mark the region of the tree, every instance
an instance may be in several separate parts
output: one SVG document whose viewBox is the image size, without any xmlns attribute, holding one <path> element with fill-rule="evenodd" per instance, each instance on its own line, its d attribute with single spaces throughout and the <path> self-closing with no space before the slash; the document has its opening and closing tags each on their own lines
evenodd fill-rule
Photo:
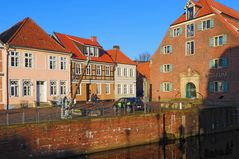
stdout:
<svg viewBox="0 0 239 159">
<path fill-rule="evenodd" d="M 145 62 L 150 61 L 151 55 L 147 52 L 140 54 L 138 58 L 136 58 L 136 61 L 143 62 Z"/>
</svg>

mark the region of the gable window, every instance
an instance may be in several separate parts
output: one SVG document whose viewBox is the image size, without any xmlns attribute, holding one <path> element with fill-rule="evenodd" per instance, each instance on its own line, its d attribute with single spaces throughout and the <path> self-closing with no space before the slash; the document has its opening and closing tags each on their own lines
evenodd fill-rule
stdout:
<svg viewBox="0 0 239 159">
<path fill-rule="evenodd" d="M 194 35 L 194 24 L 193 23 L 188 25 L 187 24 L 186 30 L 187 28 L 187 37 L 193 37 Z"/>
<path fill-rule="evenodd" d="M 86 75 L 91 75 L 92 70 L 91 69 L 91 65 L 88 65 L 86 69 Z"/>
<path fill-rule="evenodd" d="M 224 93 L 228 92 L 228 82 L 226 81 L 211 81 L 209 84 L 209 91 L 212 93 Z"/>
<path fill-rule="evenodd" d="M 32 91 L 31 86 L 31 80 L 23 80 L 23 96 L 31 96 L 32 92 L 31 94 Z"/>
<path fill-rule="evenodd" d="M 171 92 L 173 89 L 173 84 L 169 82 L 165 82 L 161 84 L 160 85 L 160 91 L 163 92 Z"/>
<path fill-rule="evenodd" d="M 96 93 L 97 95 L 101 94 L 101 84 L 96 84 Z"/>
<path fill-rule="evenodd" d="M 49 56 L 49 69 L 51 70 L 55 70 L 56 68 L 56 57 L 54 56 Z"/>
<path fill-rule="evenodd" d="M 88 46 L 86 47 L 85 48 L 85 54 L 84 52 L 85 56 L 89 56 L 90 51 L 90 47 Z"/>
<path fill-rule="evenodd" d="M 66 95 L 67 93 L 67 82 L 65 81 L 60 81 L 60 95 Z"/>
<path fill-rule="evenodd" d="M 194 41 L 189 41 L 187 42 L 186 43 L 186 55 L 191 55 L 195 54 L 195 46 Z"/>
<path fill-rule="evenodd" d="M 17 80 L 10 80 L 10 96 L 15 97 L 19 97 L 19 81 Z"/>
<path fill-rule="evenodd" d="M 210 60 L 209 64 L 209 68 L 212 69 L 217 69 L 224 68 L 228 67 L 228 60 L 225 56 L 224 58 L 219 58 L 211 60 Z"/>
<path fill-rule="evenodd" d="M 206 20 L 199 23 L 198 26 L 198 31 L 205 30 L 207 30 L 214 27 L 214 20 L 212 19 L 208 20 Z"/>
<path fill-rule="evenodd" d="M 67 61 L 66 57 L 61 57 L 60 60 L 60 70 L 66 70 L 67 66 Z"/>
<path fill-rule="evenodd" d="M 99 48 L 97 47 L 90 46 L 86 46 L 84 50 L 84 52 L 85 56 L 90 56 L 88 55 L 95 57 L 99 57 Z"/>
<path fill-rule="evenodd" d="M 96 74 L 97 76 L 101 76 L 101 65 L 96 65 Z"/>
<path fill-rule="evenodd" d="M 128 69 L 126 68 L 124 68 L 124 77 L 127 77 L 128 75 Z"/>
<path fill-rule="evenodd" d="M 118 84 L 117 87 L 117 93 L 118 95 L 122 94 L 121 84 Z"/>
<path fill-rule="evenodd" d="M 192 20 L 194 17 L 194 7 L 188 7 L 187 10 L 187 20 Z"/>
<path fill-rule="evenodd" d="M 105 87 L 106 85 L 105 89 L 106 91 L 105 92 L 106 94 L 110 94 L 110 84 L 106 84 Z"/>
<path fill-rule="evenodd" d="M 30 53 L 25 53 L 24 56 L 24 66 L 27 68 L 32 68 L 33 66 L 33 55 Z"/>
<path fill-rule="evenodd" d="M 82 74 L 82 63 L 75 63 L 75 74 L 79 75 Z"/>
<path fill-rule="evenodd" d="M 121 69 L 119 66 L 117 69 L 117 74 L 118 76 L 122 76 Z"/>
<path fill-rule="evenodd" d="M 105 66 L 105 74 L 106 76 L 110 76 L 110 66 Z"/>
<path fill-rule="evenodd" d="M 164 54 L 168 54 L 172 53 L 172 46 L 171 45 L 168 45 L 161 47 L 161 53 Z"/>
<path fill-rule="evenodd" d="M 57 94 L 57 81 L 50 81 L 50 95 L 52 96 L 56 96 Z"/>
<path fill-rule="evenodd" d="M 160 72 L 165 73 L 171 72 L 173 68 L 173 65 L 171 64 L 163 64 L 165 65 L 161 65 L 160 68 Z"/>
<path fill-rule="evenodd" d="M 19 53 L 17 52 L 12 52 L 14 51 L 10 52 L 10 66 L 14 67 L 18 67 L 19 65 Z"/>
<path fill-rule="evenodd" d="M 216 36 L 212 38 L 210 38 L 210 43 L 209 41 L 210 45 L 209 43 L 210 47 L 215 47 L 222 46 L 226 44 L 227 44 L 227 35 L 218 35 L 220 36 Z"/>
</svg>

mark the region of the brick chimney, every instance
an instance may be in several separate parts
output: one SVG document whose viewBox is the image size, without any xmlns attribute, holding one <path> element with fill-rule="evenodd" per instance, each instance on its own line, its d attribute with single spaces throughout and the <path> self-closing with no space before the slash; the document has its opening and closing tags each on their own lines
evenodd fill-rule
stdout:
<svg viewBox="0 0 239 159">
<path fill-rule="evenodd" d="M 120 50 L 120 46 L 119 45 L 115 45 L 114 44 L 113 49 Z"/>
<path fill-rule="evenodd" d="M 97 37 L 95 36 L 91 36 L 91 41 L 96 42 L 97 41 Z"/>
</svg>

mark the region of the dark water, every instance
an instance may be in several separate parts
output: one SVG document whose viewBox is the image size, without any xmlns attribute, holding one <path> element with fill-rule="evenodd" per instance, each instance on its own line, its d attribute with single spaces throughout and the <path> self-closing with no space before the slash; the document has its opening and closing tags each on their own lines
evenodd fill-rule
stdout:
<svg viewBox="0 0 239 159">
<path fill-rule="evenodd" d="M 153 144 L 135 147 L 124 149 L 114 150 L 105 152 L 97 153 L 85 156 L 80 156 L 72 158 L 67 159 L 239 159 L 239 131 L 234 131 L 226 133 L 200 137 L 190 138 L 184 141 L 177 141 L 174 143 L 163 146 L 157 143 Z"/>
</svg>

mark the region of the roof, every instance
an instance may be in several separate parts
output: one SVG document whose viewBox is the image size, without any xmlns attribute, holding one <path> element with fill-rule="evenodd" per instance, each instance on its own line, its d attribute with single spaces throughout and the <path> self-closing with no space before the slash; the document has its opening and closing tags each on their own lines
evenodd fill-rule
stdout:
<svg viewBox="0 0 239 159">
<path fill-rule="evenodd" d="M 102 48 L 102 51 L 99 57 L 91 57 L 91 59 L 92 61 L 101 62 L 113 63 L 113 61 L 107 52 L 103 50 L 103 48 L 101 46 L 96 40 L 86 39 L 74 36 L 55 32 L 54 35 L 57 39 L 68 51 L 72 52 L 73 56 L 73 58 L 81 60 L 86 60 L 87 58 L 81 51 L 77 46 L 76 44 L 87 45 L 96 46 L 100 48 Z"/>
<path fill-rule="evenodd" d="M 4 43 L 8 43 L 9 45 L 21 47 L 32 48 L 46 50 L 61 52 L 69 53 L 60 45 L 54 40 L 39 26 L 31 19 L 29 18 L 25 18 L 25 19 L 19 22 L 13 26 L 9 29 L 0 34 L 0 38 L 3 42 Z"/>
<path fill-rule="evenodd" d="M 150 79 L 150 62 L 145 62 L 141 63 L 138 63 L 137 66 L 137 71 L 142 75 L 148 79 Z"/>
<path fill-rule="evenodd" d="M 199 18 L 210 14 L 215 13 L 218 11 L 239 20 L 239 12 L 228 7 L 224 5 L 213 0 L 199 0 L 196 2 L 194 2 L 195 5 L 200 6 L 199 11 L 197 13 L 195 18 Z M 185 22 L 186 20 L 186 13 L 184 13 L 176 20 L 171 25 L 171 26 L 174 25 Z"/>
<path fill-rule="evenodd" d="M 115 48 L 107 51 L 108 53 L 112 58 L 115 63 L 126 64 L 132 65 L 136 65 L 137 64 L 133 61 L 127 56 L 119 49 L 117 48 Z"/>
</svg>

